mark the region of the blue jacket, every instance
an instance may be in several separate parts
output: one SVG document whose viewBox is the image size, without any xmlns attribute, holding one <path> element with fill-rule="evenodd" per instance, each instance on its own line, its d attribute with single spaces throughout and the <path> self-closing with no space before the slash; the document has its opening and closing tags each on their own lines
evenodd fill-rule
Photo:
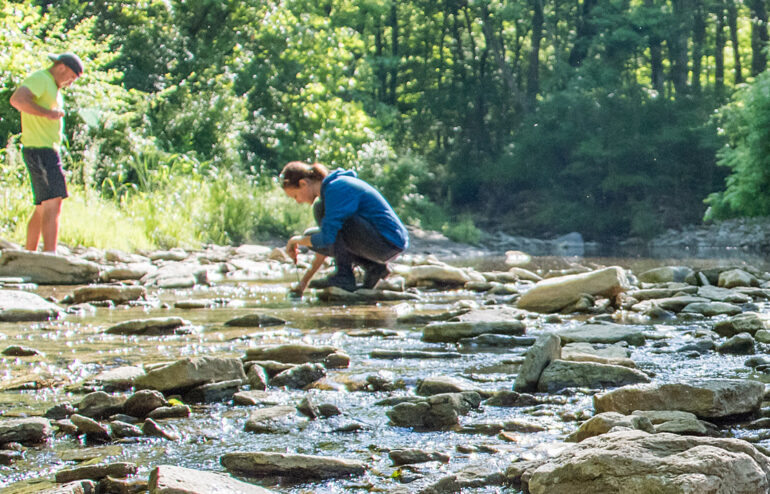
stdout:
<svg viewBox="0 0 770 494">
<path fill-rule="evenodd" d="M 323 248 L 333 245 L 344 221 L 356 214 L 368 221 L 390 242 L 396 247 L 402 249 L 408 248 L 408 232 L 390 205 L 379 192 L 366 182 L 358 178 L 354 171 L 339 168 L 333 171 L 323 180 L 321 188 L 321 198 L 324 203 L 324 216 L 320 224 L 321 231 L 311 236 L 311 242 L 314 247 Z"/>
</svg>

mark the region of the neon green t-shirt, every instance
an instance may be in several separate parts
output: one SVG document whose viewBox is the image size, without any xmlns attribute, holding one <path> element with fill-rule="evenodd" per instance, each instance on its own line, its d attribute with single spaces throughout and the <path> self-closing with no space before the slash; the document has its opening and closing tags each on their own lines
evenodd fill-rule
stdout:
<svg viewBox="0 0 770 494">
<path fill-rule="evenodd" d="M 26 147 L 37 147 L 58 149 L 61 142 L 64 124 L 63 119 L 52 120 L 41 116 L 37 116 L 22 112 L 22 145 Z M 63 98 L 52 75 L 46 68 L 35 72 L 30 75 L 22 82 L 22 86 L 27 87 L 35 97 L 35 102 L 42 107 L 47 109 L 62 108 L 64 103 Z"/>
</svg>

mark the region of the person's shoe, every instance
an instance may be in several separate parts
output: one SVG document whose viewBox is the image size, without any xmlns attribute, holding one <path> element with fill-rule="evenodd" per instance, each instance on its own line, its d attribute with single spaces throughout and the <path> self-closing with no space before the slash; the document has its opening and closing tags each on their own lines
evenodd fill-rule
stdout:
<svg viewBox="0 0 770 494">
<path fill-rule="evenodd" d="M 386 264 L 377 264 L 365 271 L 363 282 L 363 288 L 368 289 L 374 289 L 374 288 L 380 280 L 385 278 L 389 275 L 390 271 Z"/>
<path fill-rule="evenodd" d="M 355 277 L 340 276 L 339 274 L 334 274 L 324 278 L 312 280 L 308 285 L 310 288 L 321 289 L 332 287 L 336 287 L 353 293 L 356 289 Z"/>
</svg>

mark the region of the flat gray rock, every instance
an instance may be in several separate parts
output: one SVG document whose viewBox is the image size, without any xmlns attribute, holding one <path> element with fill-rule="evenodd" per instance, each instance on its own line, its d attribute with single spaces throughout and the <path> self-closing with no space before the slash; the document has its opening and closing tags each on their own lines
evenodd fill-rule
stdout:
<svg viewBox="0 0 770 494">
<path fill-rule="evenodd" d="M 32 321 L 44 321 L 57 318 L 63 313 L 63 309 L 57 305 L 52 303 L 33 293 L 16 290 L 0 290 L 0 321 L 7 322 Z"/>
<path fill-rule="evenodd" d="M 28 282 L 42 284 L 52 284 L 63 285 L 92 283 L 99 279 L 100 271 L 100 266 L 95 263 L 76 258 L 46 253 L 10 250 L 5 250 L 0 257 L 0 276 L 8 276 L 21 277 Z"/>
<path fill-rule="evenodd" d="M 218 473 L 191 469 L 169 465 L 162 465 L 155 468 L 150 475 L 149 484 L 150 492 L 157 494 L 205 494 L 230 492 L 244 494 L 268 494 L 274 492 L 253 484 L 240 481 L 229 476 Z"/>
</svg>

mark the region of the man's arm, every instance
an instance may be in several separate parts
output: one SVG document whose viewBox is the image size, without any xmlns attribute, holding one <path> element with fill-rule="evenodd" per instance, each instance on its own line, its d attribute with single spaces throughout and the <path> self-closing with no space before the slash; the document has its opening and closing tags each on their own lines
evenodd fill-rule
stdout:
<svg viewBox="0 0 770 494">
<path fill-rule="evenodd" d="M 32 115 L 44 117 L 53 120 L 61 119 L 64 115 L 64 112 L 60 109 L 46 109 L 35 102 L 35 96 L 30 89 L 24 86 L 21 86 L 15 90 L 10 99 L 11 105 L 19 111 L 25 113 Z"/>
</svg>

